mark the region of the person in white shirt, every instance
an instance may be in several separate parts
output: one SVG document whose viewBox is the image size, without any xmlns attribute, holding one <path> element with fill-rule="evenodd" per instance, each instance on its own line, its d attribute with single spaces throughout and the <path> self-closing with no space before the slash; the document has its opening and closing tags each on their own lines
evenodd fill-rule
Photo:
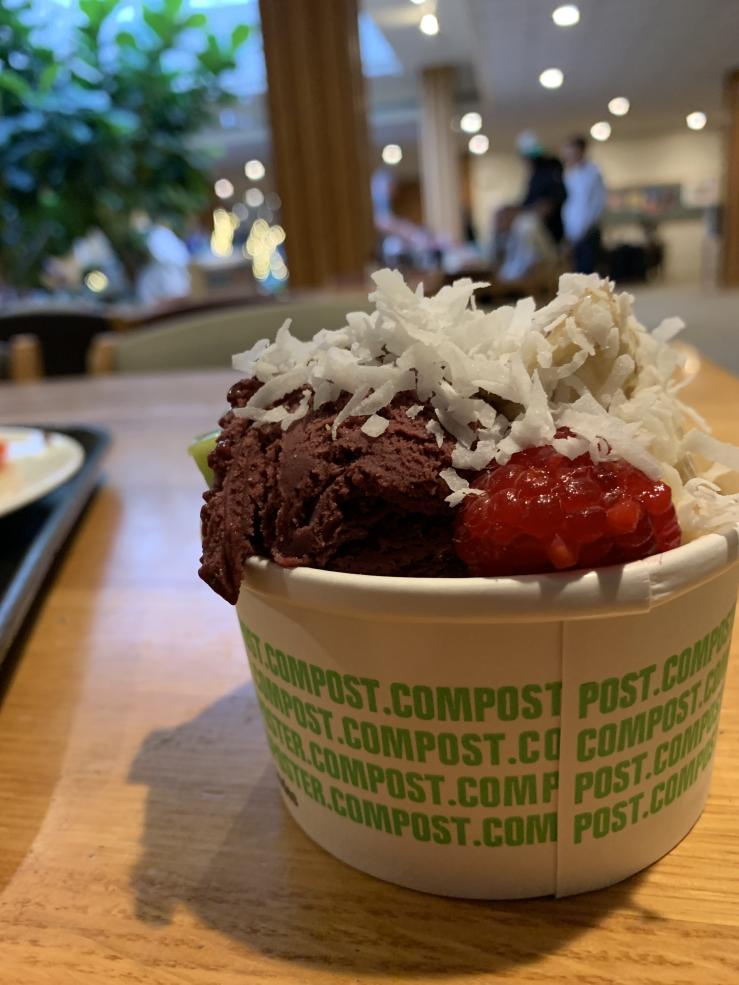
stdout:
<svg viewBox="0 0 739 985">
<path fill-rule="evenodd" d="M 569 139 L 562 149 L 565 163 L 564 181 L 567 193 L 562 212 L 562 216 L 565 236 L 571 247 L 574 271 L 581 273 L 591 273 L 596 271 L 600 253 L 600 220 L 606 206 L 606 191 L 600 168 L 586 156 L 587 142 L 583 136 L 576 136 Z"/>
</svg>

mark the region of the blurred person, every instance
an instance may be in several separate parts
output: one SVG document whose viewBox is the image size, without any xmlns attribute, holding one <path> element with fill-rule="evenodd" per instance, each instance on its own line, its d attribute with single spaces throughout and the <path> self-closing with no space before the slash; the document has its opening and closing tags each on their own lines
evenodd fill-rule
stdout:
<svg viewBox="0 0 739 985">
<path fill-rule="evenodd" d="M 452 245 L 443 237 L 435 235 L 429 230 L 409 220 L 396 215 L 393 209 L 393 199 L 396 189 L 396 179 L 388 168 L 380 167 L 371 176 L 371 197 L 375 230 L 378 236 L 376 255 L 383 265 L 396 265 L 410 268 L 415 266 L 440 268 L 445 250 Z"/>
<path fill-rule="evenodd" d="M 530 129 L 519 134 L 516 142 L 519 153 L 528 166 L 527 189 L 521 205 L 526 209 L 543 200 L 547 201 L 550 207 L 545 220 L 545 224 L 554 242 L 558 244 L 563 240 L 562 207 L 566 197 L 566 192 L 563 177 L 563 165 L 557 156 L 546 153 L 537 135 Z"/>
<path fill-rule="evenodd" d="M 565 163 L 564 181 L 567 194 L 562 213 L 565 236 L 572 249 L 572 263 L 575 272 L 586 274 L 596 272 L 600 255 L 601 241 L 600 221 L 606 206 L 606 190 L 601 172 L 597 165 L 587 157 L 587 140 L 582 136 L 578 135 L 570 138 L 563 147 L 563 156 Z"/>
<path fill-rule="evenodd" d="M 554 267 L 557 261 L 557 247 L 545 223 L 550 214 L 551 206 L 549 199 L 543 197 L 527 208 L 514 205 L 507 205 L 500 209 L 496 216 L 494 236 L 494 261 L 497 265 L 496 278 L 501 281 L 508 282 L 520 280 L 543 268 Z"/>
<path fill-rule="evenodd" d="M 395 189 L 395 180 L 389 169 L 384 167 L 379 167 L 371 174 L 370 187 L 374 221 L 377 228 L 384 231 L 385 227 L 391 224 L 394 217 L 392 205 L 392 200 Z"/>
</svg>

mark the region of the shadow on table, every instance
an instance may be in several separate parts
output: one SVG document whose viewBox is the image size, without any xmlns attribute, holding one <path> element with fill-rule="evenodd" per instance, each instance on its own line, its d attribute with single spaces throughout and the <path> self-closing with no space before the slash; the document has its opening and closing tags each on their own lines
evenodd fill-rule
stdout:
<svg viewBox="0 0 739 985">
<path fill-rule="evenodd" d="M 150 786 L 140 856 L 131 877 L 137 916 L 153 926 L 169 923 L 177 906 L 183 904 L 208 925 L 238 943 L 268 956 L 341 972 L 433 977 L 455 973 L 499 972 L 564 948 L 589 928 L 598 925 L 614 909 L 629 907 L 639 876 L 610 889 L 557 901 L 550 898 L 513 902 L 455 901 L 408 891 L 368 877 L 335 860 L 308 840 L 281 805 L 277 780 L 270 764 L 253 687 L 246 684 L 211 705 L 195 718 L 171 730 L 149 734 L 132 765 L 129 781 Z"/>
</svg>

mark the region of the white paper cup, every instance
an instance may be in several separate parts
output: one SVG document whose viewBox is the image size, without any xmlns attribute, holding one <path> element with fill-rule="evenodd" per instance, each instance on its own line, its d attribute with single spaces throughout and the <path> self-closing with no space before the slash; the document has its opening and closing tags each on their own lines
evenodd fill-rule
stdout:
<svg viewBox="0 0 739 985">
<path fill-rule="evenodd" d="M 700 816 L 708 791 L 739 576 L 739 539 L 735 530 L 705 537 L 671 552 L 624 566 L 583 573 L 487 579 L 418 579 L 347 575 L 304 568 L 287 571 L 265 561 L 250 561 L 237 607 L 271 750 L 288 809 L 303 830 L 327 851 L 358 869 L 406 887 L 449 896 L 495 899 L 570 894 L 611 885 L 654 862 L 681 840 Z"/>
</svg>

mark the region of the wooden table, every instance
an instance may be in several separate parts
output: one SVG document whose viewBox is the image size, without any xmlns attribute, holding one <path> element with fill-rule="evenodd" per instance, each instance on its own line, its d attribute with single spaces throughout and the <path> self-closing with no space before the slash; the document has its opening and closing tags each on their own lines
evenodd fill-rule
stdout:
<svg viewBox="0 0 739 985">
<path fill-rule="evenodd" d="M 0 984 L 5 985 L 117 985 L 121 983 L 220 985 L 238 983 L 520 982 L 565 985 L 612 983 L 734 985 L 739 981 L 739 673 L 735 664 L 730 672 L 710 804 L 691 836 L 651 869 L 612 889 L 569 899 L 506 903 L 453 902 L 394 888 L 353 871 L 312 845 L 287 815 L 278 797 L 234 614 L 197 579 L 199 478 L 184 452 L 188 437 L 213 425 L 231 375 L 206 373 L 28 385 L 0 391 L 2 421 L 89 421 L 111 427 L 115 437 L 105 485 L 91 506 L 15 654 L 0 715 Z M 739 441 L 739 381 L 707 365 L 688 393 L 722 438 Z"/>
</svg>

